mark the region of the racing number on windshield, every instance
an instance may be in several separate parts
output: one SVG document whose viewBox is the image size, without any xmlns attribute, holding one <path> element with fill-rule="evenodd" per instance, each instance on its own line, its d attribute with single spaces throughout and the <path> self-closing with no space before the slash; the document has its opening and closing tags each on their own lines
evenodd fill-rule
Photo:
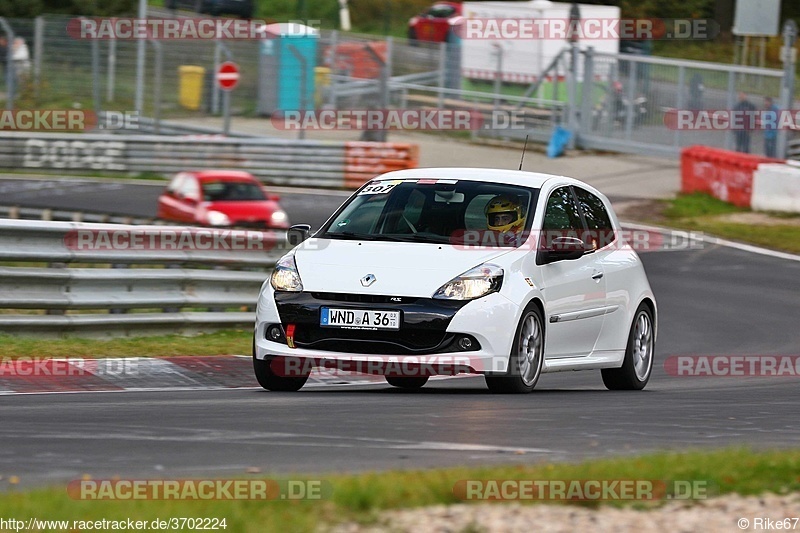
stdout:
<svg viewBox="0 0 800 533">
<path fill-rule="evenodd" d="M 399 182 L 377 182 L 377 183 L 368 185 L 363 189 L 359 193 L 359 195 L 372 194 L 382 194 L 387 193 L 393 189 Z"/>
</svg>

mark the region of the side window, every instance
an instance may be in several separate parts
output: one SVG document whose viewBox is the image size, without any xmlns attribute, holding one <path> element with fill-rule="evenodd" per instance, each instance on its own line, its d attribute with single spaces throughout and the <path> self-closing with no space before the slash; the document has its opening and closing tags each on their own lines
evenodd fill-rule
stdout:
<svg viewBox="0 0 800 533">
<path fill-rule="evenodd" d="M 571 231 L 575 232 L 574 236 L 579 237 L 583 230 L 583 226 L 577 206 L 575 203 L 569 187 L 564 186 L 559 188 L 552 192 L 547 202 L 542 229 L 546 231 Z M 562 236 L 568 236 L 565 232 Z"/>
<path fill-rule="evenodd" d="M 179 192 L 182 183 L 185 178 L 185 174 L 177 174 L 172 180 L 169 184 L 167 188 L 168 192 L 175 194 L 175 193 Z"/>
<path fill-rule="evenodd" d="M 185 198 L 193 198 L 199 200 L 200 198 L 200 193 L 199 186 L 197 182 L 193 177 L 187 176 L 180 185 L 179 193 Z"/>
<path fill-rule="evenodd" d="M 455 8 L 445 4 L 440 5 L 435 5 L 428 9 L 427 14 L 432 17 L 439 18 L 447 18 L 453 16 L 455 13 Z"/>
<path fill-rule="evenodd" d="M 609 215 L 601 199 L 595 195 L 579 187 L 574 187 L 580 208 L 583 213 L 589 232 L 589 237 L 592 241 L 593 248 L 598 249 L 603 247 L 609 244 L 615 240 L 615 236 Z"/>
</svg>

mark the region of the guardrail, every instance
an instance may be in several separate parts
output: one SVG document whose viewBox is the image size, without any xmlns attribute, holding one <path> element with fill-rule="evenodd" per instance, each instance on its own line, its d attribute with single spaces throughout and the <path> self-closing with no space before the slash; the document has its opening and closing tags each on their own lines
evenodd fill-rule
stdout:
<svg viewBox="0 0 800 533">
<path fill-rule="evenodd" d="M 152 218 L 113 215 L 106 213 L 34 207 L 28 207 L 0 205 L 0 218 L 9 219 L 84 222 L 143 225 L 161 225 L 162 222 Z"/>
<path fill-rule="evenodd" d="M 30 334 L 58 336 L 75 333 L 85 336 L 163 332 L 173 333 L 225 328 L 252 328 L 259 289 L 277 260 L 287 249 L 285 233 L 198 228 L 10 220 L 0 220 L 0 332 L 8 334 Z"/>
<path fill-rule="evenodd" d="M 344 142 L 255 138 L 173 137 L 150 135 L 73 134 L 0 132 L 0 168 L 32 170 L 96 171 L 132 174 L 151 172 L 167 175 L 186 170 L 216 168 L 247 170 L 266 183 L 334 187 L 357 187 L 375 176 L 388 171 L 416 167 L 418 163 L 418 146 L 406 143 Z"/>
<path fill-rule="evenodd" d="M 787 158 L 789 159 L 800 160 L 800 138 L 796 138 L 791 140 L 787 142 Z"/>
</svg>

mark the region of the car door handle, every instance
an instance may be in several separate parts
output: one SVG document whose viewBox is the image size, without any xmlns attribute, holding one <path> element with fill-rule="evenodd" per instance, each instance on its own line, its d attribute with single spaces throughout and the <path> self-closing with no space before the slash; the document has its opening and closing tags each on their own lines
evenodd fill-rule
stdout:
<svg viewBox="0 0 800 533">
<path fill-rule="evenodd" d="M 602 277 L 603 279 L 604 274 L 603 272 L 597 272 L 592 275 L 592 279 L 595 280 L 600 280 Z"/>
</svg>

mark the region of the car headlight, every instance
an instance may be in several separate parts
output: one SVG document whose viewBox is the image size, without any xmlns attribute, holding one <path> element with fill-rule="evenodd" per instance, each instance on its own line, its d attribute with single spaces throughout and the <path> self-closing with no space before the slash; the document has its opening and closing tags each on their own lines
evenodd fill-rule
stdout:
<svg viewBox="0 0 800 533">
<path fill-rule="evenodd" d="M 469 300 L 481 297 L 491 293 L 499 291 L 502 284 L 504 272 L 502 268 L 493 264 L 486 263 L 473 268 L 446 283 L 435 292 L 432 298 L 439 299 L 462 300 Z"/>
<path fill-rule="evenodd" d="M 229 225 L 230 221 L 229 217 L 225 214 L 221 212 L 212 210 L 207 212 L 206 217 L 207 223 L 212 226 L 222 226 Z"/>
<path fill-rule="evenodd" d="M 303 290 L 303 286 L 296 265 L 294 254 L 285 256 L 278 261 L 275 268 L 272 273 L 270 281 L 273 288 L 277 291 L 284 291 L 299 292 Z"/>
<path fill-rule="evenodd" d="M 287 222 L 288 217 L 285 212 L 281 210 L 277 210 L 272 213 L 270 219 L 272 224 L 282 224 Z"/>
</svg>

